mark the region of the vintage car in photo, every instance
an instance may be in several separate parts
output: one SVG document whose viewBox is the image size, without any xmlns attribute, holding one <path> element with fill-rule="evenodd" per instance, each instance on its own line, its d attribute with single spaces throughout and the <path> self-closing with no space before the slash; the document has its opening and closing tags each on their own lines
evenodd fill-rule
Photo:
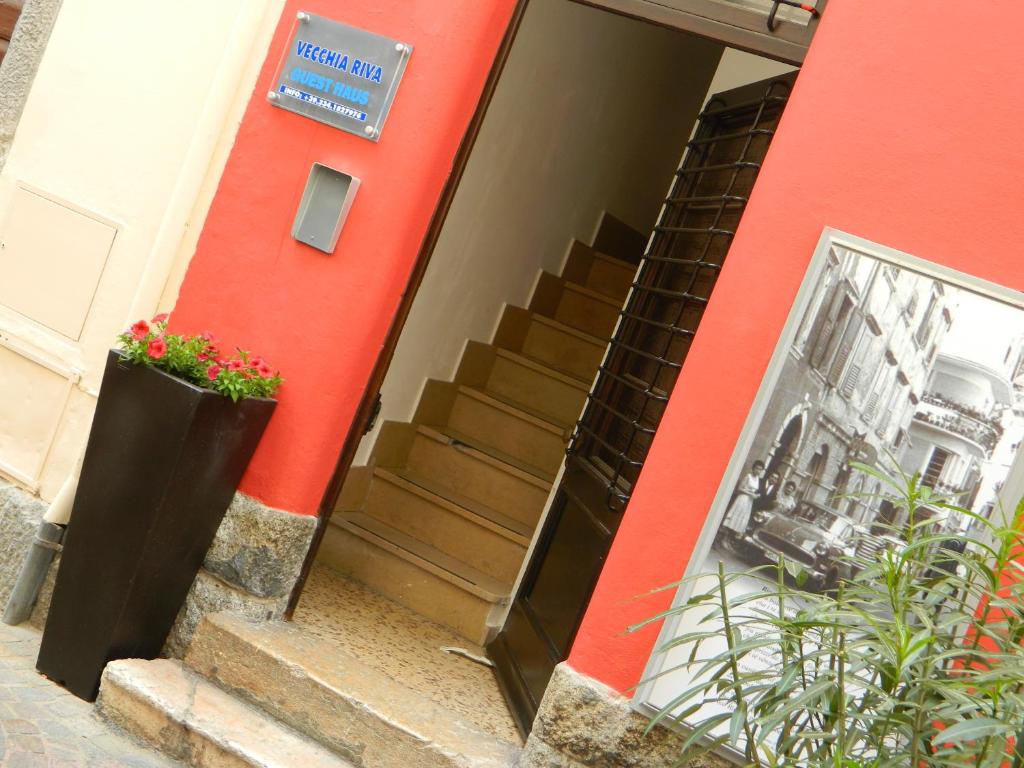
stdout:
<svg viewBox="0 0 1024 768">
<path fill-rule="evenodd" d="M 840 579 L 851 576 L 853 567 L 850 560 L 857 552 L 858 544 L 865 534 L 850 518 L 812 502 L 802 500 L 792 512 L 759 509 L 753 513 L 753 525 L 746 542 L 766 559 L 776 563 L 782 555 L 789 562 L 802 566 L 808 575 L 807 588 L 817 591 L 832 586 Z"/>
</svg>

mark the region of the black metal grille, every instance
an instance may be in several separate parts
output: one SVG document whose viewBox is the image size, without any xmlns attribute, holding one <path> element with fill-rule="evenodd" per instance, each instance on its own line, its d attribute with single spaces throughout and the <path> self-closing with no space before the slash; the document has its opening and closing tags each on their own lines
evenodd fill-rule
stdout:
<svg viewBox="0 0 1024 768">
<path fill-rule="evenodd" d="M 628 502 L 668 399 L 707 304 L 791 88 L 791 77 L 769 82 L 750 100 L 730 105 L 712 100 L 703 112 L 651 238 L 617 328 L 569 448 L 569 464 L 600 475 L 605 488 L 608 511 L 619 514 Z"/>
</svg>

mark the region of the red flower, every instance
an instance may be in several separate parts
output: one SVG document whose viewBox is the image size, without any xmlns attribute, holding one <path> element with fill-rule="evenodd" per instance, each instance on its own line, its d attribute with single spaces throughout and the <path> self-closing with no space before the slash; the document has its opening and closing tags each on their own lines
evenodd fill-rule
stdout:
<svg viewBox="0 0 1024 768">
<path fill-rule="evenodd" d="M 260 366 L 265 365 L 265 361 L 260 357 L 254 357 L 249 360 L 249 366 L 254 369 L 258 369 Z"/>
<path fill-rule="evenodd" d="M 235 372 L 243 370 L 246 367 L 244 362 L 235 358 L 234 360 L 229 361 L 228 366 L 227 365 L 229 371 Z"/>
<path fill-rule="evenodd" d="M 152 322 L 155 324 L 166 323 L 168 319 L 169 315 L 166 313 L 161 313 L 152 318 Z"/>
<path fill-rule="evenodd" d="M 150 332 L 150 325 L 143 320 L 140 320 L 131 326 L 130 332 L 134 340 L 139 341 L 143 340 Z"/>
<path fill-rule="evenodd" d="M 161 359 L 167 353 L 167 345 L 165 341 L 162 337 L 157 337 L 149 342 L 147 353 L 149 357 L 155 360 Z"/>
<path fill-rule="evenodd" d="M 261 361 L 259 365 L 256 369 L 258 374 L 263 378 L 270 378 L 274 375 L 274 371 L 265 361 Z"/>
<path fill-rule="evenodd" d="M 196 355 L 198 361 L 203 362 L 210 360 L 210 355 L 205 353 L 201 352 Z"/>
<path fill-rule="evenodd" d="M 207 376 L 210 381 L 215 381 L 219 374 L 222 369 L 219 365 L 214 364 L 210 366 L 207 370 Z"/>
</svg>

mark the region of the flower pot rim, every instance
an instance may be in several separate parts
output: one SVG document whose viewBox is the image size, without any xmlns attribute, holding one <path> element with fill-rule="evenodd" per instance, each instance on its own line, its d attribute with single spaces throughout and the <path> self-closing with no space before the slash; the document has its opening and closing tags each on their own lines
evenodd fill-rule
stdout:
<svg viewBox="0 0 1024 768">
<path fill-rule="evenodd" d="M 135 364 L 119 350 L 111 347 L 110 352 L 117 356 L 119 362 L 126 362 L 134 367 L 150 370 L 161 376 L 169 378 L 176 382 L 201 394 L 205 393 L 213 396 L 220 397 L 232 402 L 233 406 L 246 402 L 256 402 L 277 403 L 276 398 L 268 397 L 246 397 L 234 402 L 228 396 L 209 388 L 200 386 L 172 374 L 155 366 L 150 365 L 146 366 Z"/>
</svg>

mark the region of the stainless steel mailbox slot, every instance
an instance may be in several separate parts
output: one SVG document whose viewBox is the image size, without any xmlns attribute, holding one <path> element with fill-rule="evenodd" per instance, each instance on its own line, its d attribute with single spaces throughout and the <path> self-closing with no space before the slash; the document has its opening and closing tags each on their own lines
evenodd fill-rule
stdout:
<svg viewBox="0 0 1024 768">
<path fill-rule="evenodd" d="M 292 236 L 297 240 L 327 253 L 333 253 L 342 228 L 347 217 L 360 184 L 359 178 L 318 163 L 313 163 L 292 229 Z"/>
</svg>

